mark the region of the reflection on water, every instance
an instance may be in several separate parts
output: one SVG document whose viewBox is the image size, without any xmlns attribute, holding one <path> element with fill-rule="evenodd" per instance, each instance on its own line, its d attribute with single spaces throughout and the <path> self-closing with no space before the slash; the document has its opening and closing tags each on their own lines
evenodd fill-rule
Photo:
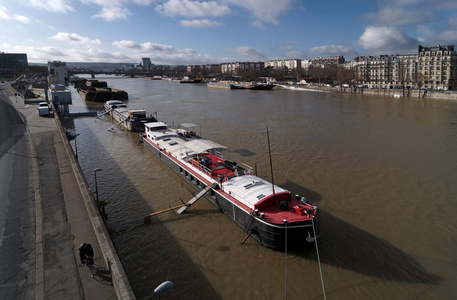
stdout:
<svg viewBox="0 0 457 300">
<path fill-rule="evenodd" d="M 266 130 L 269 126 L 272 148 L 275 183 L 296 193 L 304 195 L 319 206 L 321 211 L 321 236 L 318 240 L 325 288 L 329 298 L 338 299 L 434 298 L 441 299 L 452 298 L 456 292 L 457 268 L 456 204 L 457 186 L 453 185 L 457 155 L 457 102 L 416 99 L 395 99 L 388 97 L 281 90 L 263 91 L 221 90 L 208 88 L 203 84 L 190 85 L 164 81 L 110 77 L 99 79 L 108 81 L 109 86 L 126 90 L 129 94 L 128 107 L 143 108 L 150 113 L 157 112 L 158 120 L 173 124 L 190 122 L 202 125 L 202 136 L 224 145 L 231 149 L 223 153 L 226 158 L 256 166 L 259 176 L 270 180 Z M 165 280 L 174 281 L 174 288 L 166 295 L 171 299 L 284 299 L 286 287 L 290 299 L 308 299 L 323 298 L 316 252 L 289 253 L 286 261 L 283 253 L 272 251 L 261 246 L 253 239 L 248 239 L 244 245 L 239 245 L 247 234 L 204 198 L 183 215 L 176 216 L 171 212 L 156 216 L 151 224 L 144 225 L 140 220 L 146 214 L 173 206 L 190 199 L 195 191 L 140 144 L 137 134 L 118 129 L 108 131 L 114 124 L 107 116 L 96 118 L 84 118 L 64 121 L 80 135 L 77 141 L 80 162 L 89 183 L 93 187 L 93 168 L 104 169 L 97 175 L 100 197 L 110 202 L 107 208 L 113 238 L 138 298 L 154 299 L 153 289 Z M 102 104 L 91 104 L 89 108 L 74 96 L 75 108 L 101 110 Z"/>
</svg>

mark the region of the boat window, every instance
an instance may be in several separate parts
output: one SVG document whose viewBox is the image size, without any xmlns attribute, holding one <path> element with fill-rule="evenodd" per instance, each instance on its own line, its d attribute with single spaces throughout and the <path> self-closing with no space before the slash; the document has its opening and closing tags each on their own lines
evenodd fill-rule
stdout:
<svg viewBox="0 0 457 300">
<path fill-rule="evenodd" d="M 174 142 L 170 142 L 169 145 L 172 146 L 178 144 L 176 141 L 172 141 Z"/>
<path fill-rule="evenodd" d="M 257 197 L 259 200 L 265 197 L 265 195 L 263 194 L 258 195 Z"/>
<path fill-rule="evenodd" d="M 171 139 L 168 137 L 163 139 L 165 141 L 167 141 Z"/>
<path fill-rule="evenodd" d="M 262 185 L 264 183 L 261 181 L 255 181 L 257 182 L 253 182 L 243 187 L 246 189 L 248 189 L 258 185 Z"/>
</svg>

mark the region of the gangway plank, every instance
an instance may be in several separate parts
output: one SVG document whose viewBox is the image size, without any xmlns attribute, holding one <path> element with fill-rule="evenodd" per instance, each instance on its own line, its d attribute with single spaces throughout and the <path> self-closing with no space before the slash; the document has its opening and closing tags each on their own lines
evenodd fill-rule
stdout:
<svg viewBox="0 0 457 300">
<path fill-rule="evenodd" d="M 178 209 L 177 213 L 180 214 L 184 212 L 186 210 L 198 200 L 201 198 L 209 191 L 214 187 L 212 186 L 207 186 L 207 187 L 203 189 L 195 196 L 183 206 L 182 207 Z"/>
<path fill-rule="evenodd" d="M 117 123 L 113 126 L 106 130 L 108 131 L 116 127 L 121 124 L 121 123 L 125 121 L 126 120 L 123 120 Z"/>
</svg>

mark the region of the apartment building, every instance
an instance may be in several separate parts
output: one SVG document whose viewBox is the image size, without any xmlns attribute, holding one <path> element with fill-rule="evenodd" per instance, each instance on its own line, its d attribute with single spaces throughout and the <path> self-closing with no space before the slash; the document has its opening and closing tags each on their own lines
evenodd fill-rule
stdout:
<svg viewBox="0 0 457 300">
<path fill-rule="evenodd" d="M 191 65 L 187 66 L 187 72 L 190 73 L 200 73 L 202 72 L 210 74 L 214 74 L 221 73 L 221 65 L 219 64 L 209 64 L 205 65 Z"/>
<path fill-rule="evenodd" d="M 399 87 L 422 88 L 438 90 L 457 90 L 457 53 L 454 49 L 454 45 L 443 46 L 439 45 L 432 47 L 424 47 L 419 45 L 418 50 L 418 54 L 405 54 L 370 56 L 360 56 L 355 58 L 357 78 L 358 84 L 366 85 L 371 88 L 390 88 Z"/>
<path fill-rule="evenodd" d="M 332 64 L 336 65 L 340 65 L 345 63 L 345 59 L 344 56 L 331 56 L 327 57 L 317 57 L 310 60 L 310 63 L 313 65 L 323 66 Z"/>
<path fill-rule="evenodd" d="M 424 47 L 419 45 L 418 50 L 418 74 L 417 79 L 422 88 L 441 90 L 457 90 L 457 53 L 454 48 L 454 45 L 437 45 L 433 47 Z"/>
<path fill-rule="evenodd" d="M 222 63 L 221 66 L 221 73 L 224 74 L 229 74 L 236 75 L 240 74 L 241 71 L 248 70 L 255 70 L 259 71 L 263 70 L 265 66 L 265 62 L 232 62 L 230 63 Z"/>
<path fill-rule="evenodd" d="M 265 64 L 265 68 L 270 67 L 276 70 L 282 69 L 286 68 L 290 70 L 295 69 L 301 68 L 301 64 L 302 60 L 298 59 L 285 59 L 283 60 L 274 60 L 266 61 Z"/>
</svg>

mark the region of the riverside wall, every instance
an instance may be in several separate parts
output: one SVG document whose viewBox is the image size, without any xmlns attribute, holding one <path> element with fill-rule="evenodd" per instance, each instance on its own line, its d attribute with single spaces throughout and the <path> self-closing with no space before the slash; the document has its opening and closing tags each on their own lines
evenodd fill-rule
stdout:
<svg viewBox="0 0 457 300">
<path fill-rule="evenodd" d="M 66 136 L 61 124 L 60 116 L 57 113 L 55 119 L 58 130 L 64 142 L 64 146 L 68 155 L 74 174 L 92 225 L 96 236 L 102 250 L 102 255 L 107 264 L 112 275 L 112 282 L 116 292 L 118 299 L 124 299 L 131 300 L 136 299 L 132 288 L 121 262 L 115 247 L 112 241 L 102 216 L 96 204 L 83 173 L 77 161 L 68 139 Z M 54 112 L 56 112 L 55 108 L 53 107 Z"/>
<path fill-rule="evenodd" d="M 300 85 L 284 84 L 280 84 L 279 87 L 288 89 L 292 88 L 297 89 L 310 90 L 331 92 L 340 93 L 346 93 L 378 95 L 383 96 L 393 97 L 396 95 L 403 95 L 403 89 L 379 89 L 359 88 L 355 90 L 351 88 L 340 88 L 324 86 L 312 85 Z M 406 98 L 415 98 L 443 100 L 457 100 L 457 91 L 441 91 L 437 90 L 433 91 L 426 91 L 425 96 L 424 95 L 425 90 L 420 90 L 420 97 L 418 90 L 409 90 L 409 94 L 406 88 L 405 90 Z"/>
</svg>

